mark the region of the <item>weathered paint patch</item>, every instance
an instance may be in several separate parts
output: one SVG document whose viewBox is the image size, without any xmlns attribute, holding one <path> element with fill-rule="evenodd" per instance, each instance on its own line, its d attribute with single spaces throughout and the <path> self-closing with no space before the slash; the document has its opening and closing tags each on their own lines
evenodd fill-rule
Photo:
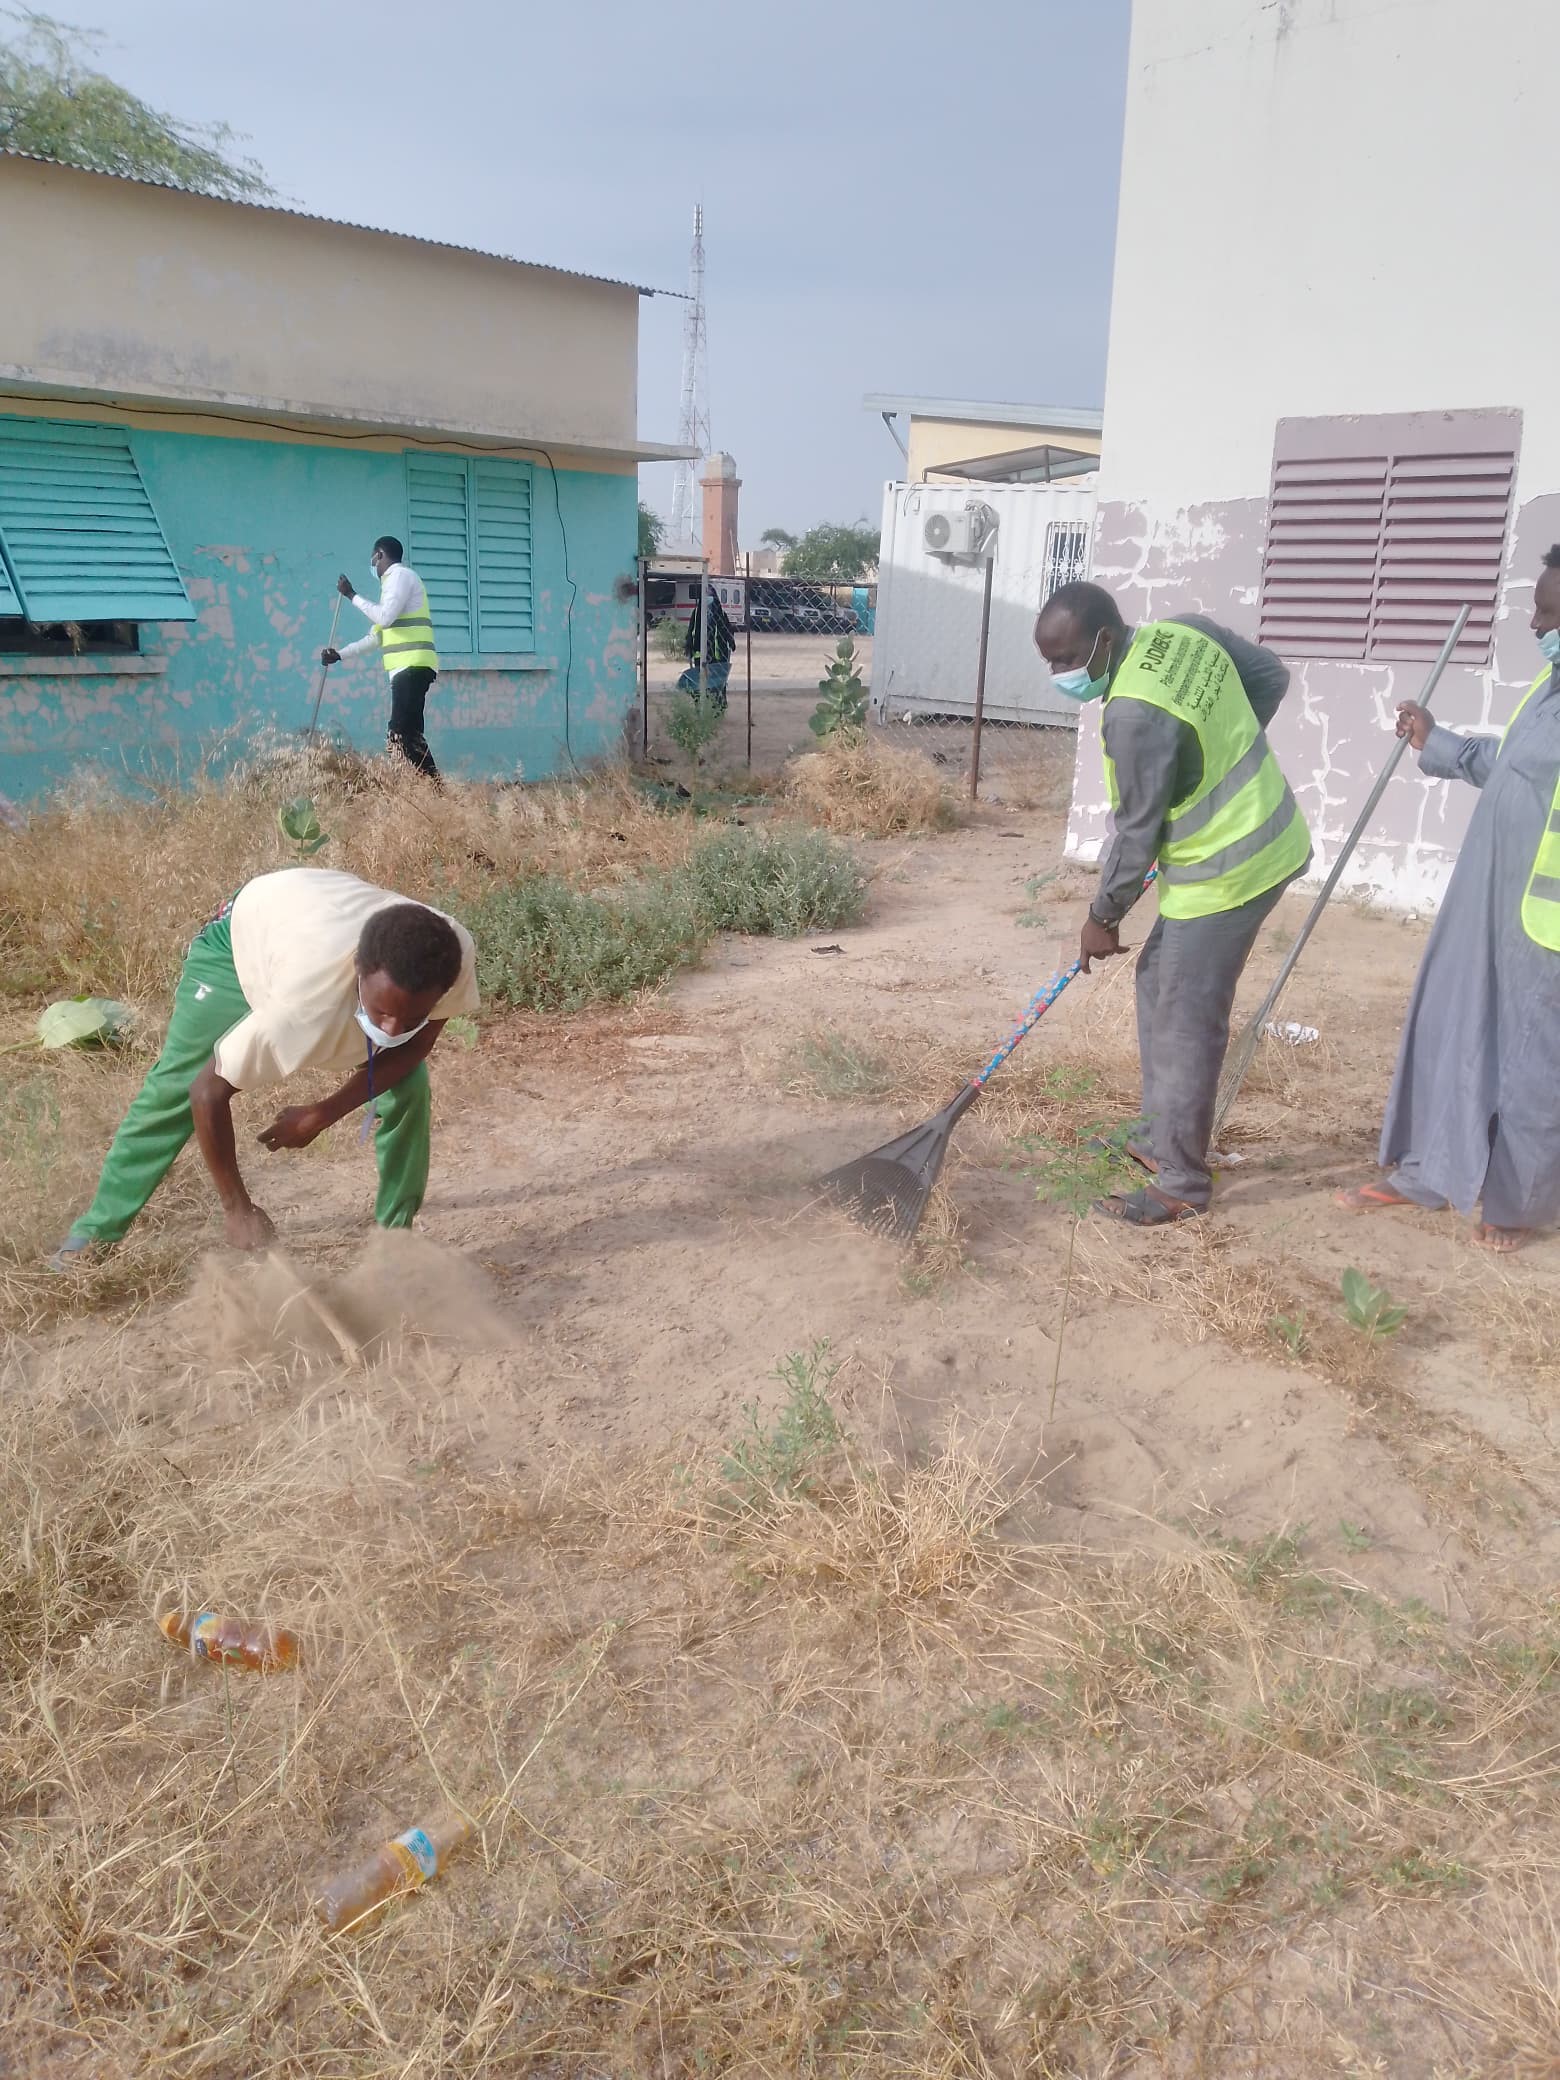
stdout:
<svg viewBox="0 0 1560 2080">
<path fill-rule="evenodd" d="M 230 762 L 270 733 L 294 733 L 309 722 L 321 648 L 330 634 L 336 575 L 346 569 L 372 594 L 367 554 L 377 534 L 408 535 L 404 467 L 400 454 L 279 441 L 137 430 L 134 449 L 197 613 L 196 622 L 144 628 L 142 649 L 167 661 L 161 675 L 102 672 L 0 677 L 0 793 L 19 801 L 35 797 L 85 765 L 133 778 Z M 636 484 L 631 475 L 559 470 L 557 495 L 536 500 L 534 547 L 537 670 L 452 669 L 442 674 L 428 700 L 428 732 L 441 767 L 461 776 L 541 777 L 617 749 L 637 684 L 633 599 L 618 600 L 619 581 L 635 570 Z M 366 751 L 382 745 L 388 716 L 387 677 L 376 658 L 352 659 L 330 672 L 320 718 Z M 343 601 L 337 640 L 350 641 L 367 629 L 362 617 Z"/>
<path fill-rule="evenodd" d="M 1396 702 L 1417 698 L 1429 667 L 1424 662 L 1367 664 L 1327 659 L 1289 659 L 1292 686 L 1271 732 L 1273 745 L 1312 829 L 1312 882 L 1327 873 L 1393 746 Z M 1129 623 L 1199 611 L 1255 638 L 1266 501 L 1251 498 L 1158 515 L 1120 501 L 1102 504 L 1097 517 L 1093 575 L 1115 594 Z M 1444 892 L 1474 803 L 1471 790 L 1421 778 L 1411 761 L 1404 763 L 1343 875 L 1341 886 L 1371 894 L 1393 909 L 1417 913 L 1435 908 Z M 1434 704 L 1439 718 L 1455 729 L 1498 731 L 1541 666 L 1528 625 L 1532 588 L 1545 551 L 1560 535 L 1560 494 L 1533 500 L 1520 510 L 1512 530 L 1492 662 L 1487 669 L 1453 666 L 1443 676 Z M 1067 856 L 1086 862 L 1098 859 L 1110 827 L 1096 708 L 1086 712 L 1079 728 Z"/>
</svg>

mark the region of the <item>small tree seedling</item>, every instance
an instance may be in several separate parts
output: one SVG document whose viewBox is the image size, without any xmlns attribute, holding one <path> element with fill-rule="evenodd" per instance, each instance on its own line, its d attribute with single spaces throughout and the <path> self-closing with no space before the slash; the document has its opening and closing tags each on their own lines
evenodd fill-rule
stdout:
<svg viewBox="0 0 1560 2080">
<path fill-rule="evenodd" d="M 1352 1266 L 1342 1274 L 1341 1287 L 1345 1316 L 1353 1327 L 1372 1340 L 1396 1335 L 1408 1318 L 1408 1307 L 1394 1303 L 1386 1289 L 1373 1286 L 1365 1274 Z"/>
<path fill-rule="evenodd" d="M 282 835 L 294 846 L 299 862 L 315 856 L 329 841 L 329 834 L 321 828 L 314 801 L 311 797 L 300 795 L 286 802 L 278 811 L 277 822 Z"/>
<path fill-rule="evenodd" d="M 1140 1119 L 1114 1125 L 1098 1121 L 1081 1129 L 1074 1140 L 1058 1143 L 1033 1136 L 1023 1145 L 1043 1160 L 1027 1168 L 1041 1200 L 1059 1206 L 1070 1215 L 1061 1315 L 1058 1327 L 1047 1417 L 1054 1416 L 1070 1301 L 1078 1225 L 1097 1200 L 1108 1195 L 1129 1172 L 1128 1143 L 1144 1126 Z"/>
<path fill-rule="evenodd" d="M 838 642 L 836 653 L 819 685 L 820 701 L 809 720 L 809 730 L 822 741 L 840 732 L 860 730 L 866 724 L 867 694 L 856 667 L 858 660 L 853 638 L 847 635 Z"/>
</svg>

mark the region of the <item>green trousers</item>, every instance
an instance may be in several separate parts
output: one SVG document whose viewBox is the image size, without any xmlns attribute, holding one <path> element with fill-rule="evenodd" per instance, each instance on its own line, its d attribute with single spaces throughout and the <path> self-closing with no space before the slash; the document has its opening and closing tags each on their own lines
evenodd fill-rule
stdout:
<svg viewBox="0 0 1560 2080">
<path fill-rule="evenodd" d="M 175 994 L 171 1018 L 161 1052 L 113 1139 L 90 1209 L 72 1225 L 72 1236 L 107 1245 L 120 1241 L 154 1193 L 194 1131 L 189 1090 L 221 1038 L 250 1011 L 239 985 L 232 957 L 230 920 L 223 918 L 207 925 L 190 947 Z M 375 1147 L 378 1176 L 375 1218 L 383 1228 L 410 1227 L 425 1195 L 430 1165 L 431 1086 L 426 1063 L 420 1063 L 403 1081 L 378 1096 Z"/>
</svg>

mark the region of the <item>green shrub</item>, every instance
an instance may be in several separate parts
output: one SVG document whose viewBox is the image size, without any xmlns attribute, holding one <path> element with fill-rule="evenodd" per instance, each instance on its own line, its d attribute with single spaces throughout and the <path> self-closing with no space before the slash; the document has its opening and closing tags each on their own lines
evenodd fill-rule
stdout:
<svg viewBox="0 0 1560 2080">
<path fill-rule="evenodd" d="M 685 870 L 699 915 L 709 930 L 787 937 L 856 923 L 864 912 L 868 878 L 847 846 L 820 831 L 783 827 L 764 831 L 733 829 L 704 840 L 695 850 Z"/>
<path fill-rule="evenodd" d="M 459 914 L 476 941 L 478 981 L 484 996 L 522 1009 L 574 1011 L 592 1003 L 620 1001 L 657 984 L 678 967 L 696 960 L 708 935 L 683 876 L 674 874 L 646 881 L 620 894 L 600 895 L 579 892 L 551 876 L 541 875 L 495 886 L 462 907 Z"/>
<path fill-rule="evenodd" d="M 579 891 L 553 875 L 541 874 L 491 885 L 477 897 L 451 905 L 476 941 L 478 982 L 486 998 L 523 1009 L 575 1011 L 593 1003 L 621 1001 L 658 984 L 679 967 L 694 962 L 717 930 L 786 936 L 855 922 L 865 905 L 867 880 L 846 847 L 820 833 L 797 829 L 761 833 L 737 828 L 702 842 L 687 863 L 604 894 Z"/>
</svg>

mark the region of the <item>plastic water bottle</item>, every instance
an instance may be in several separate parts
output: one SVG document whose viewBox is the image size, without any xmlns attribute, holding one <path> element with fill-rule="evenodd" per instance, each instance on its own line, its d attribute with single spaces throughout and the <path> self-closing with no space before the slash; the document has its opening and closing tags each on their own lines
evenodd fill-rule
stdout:
<svg viewBox="0 0 1560 2080">
<path fill-rule="evenodd" d="M 393 1896 L 418 1888 L 443 1871 L 451 1855 L 474 1834 L 473 1823 L 462 1815 L 449 1811 L 421 1826 L 407 1830 L 353 1868 L 334 1877 L 314 1899 L 314 1912 L 326 1931 L 335 1932 L 359 1921 Z"/>
<path fill-rule="evenodd" d="M 192 1614 L 174 1609 L 158 1620 L 160 1628 L 171 1643 L 198 1657 L 222 1665 L 269 1673 L 294 1666 L 298 1658 L 298 1639 L 293 1633 L 205 1611 Z"/>
</svg>

